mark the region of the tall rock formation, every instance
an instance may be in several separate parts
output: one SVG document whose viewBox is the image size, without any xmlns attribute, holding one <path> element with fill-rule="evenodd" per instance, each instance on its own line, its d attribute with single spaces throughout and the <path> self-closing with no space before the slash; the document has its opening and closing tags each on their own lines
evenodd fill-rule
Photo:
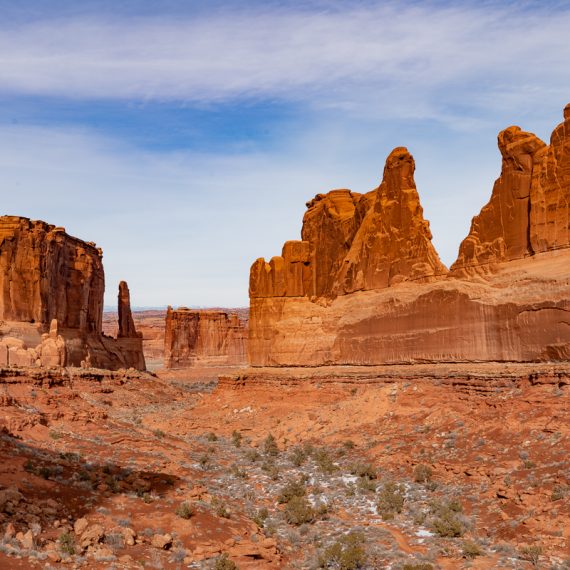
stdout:
<svg viewBox="0 0 570 570">
<path fill-rule="evenodd" d="M 549 146 L 543 149 L 539 157 L 540 162 L 539 167 L 534 169 L 531 188 L 530 237 L 531 248 L 534 253 L 538 253 L 568 247 L 570 243 L 570 104 L 564 108 L 564 122 L 557 127 L 552 134 Z"/>
<path fill-rule="evenodd" d="M 473 218 L 469 235 L 462 242 L 459 251 L 458 259 L 452 267 L 452 271 L 464 270 L 488 270 L 491 264 L 522 258 L 532 253 L 530 241 L 530 194 L 533 171 L 540 162 L 541 150 L 547 145 L 533 134 L 523 131 L 514 125 L 501 132 L 498 137 L 498 144 L 502 157 L 502 173 L 495 183 L 489 203 Z"/>
<path fill-rule="evenodd" d="M 406 148 L 400 147 L 393 150 L 387 158 L 381 185 L 376 189 L 373 203 L 366 213 L 355 236 L 349 252 L 345 258 L 337 277 L 336 291 L 341 295 L 359 290 L 373 290 L 385 288 L 403 281 L 430 281 L 444 276 L 447 272 L 431 242 L 432 237 L 429 227 L 429 222 L 425 220 L 414 180 L 415 163 L 413 158 Z"/>
<path fill-rule="evenodd" d="M 166 319 L 164 361 L 166 368 L 181 368 L 193 366 L 224 366 L 241 365 L 247 363 L 247 325 L 237 314 L 216 310 L 193 310 L 185 308 L 172 309 L 168 307 Z"/>
<path fill-rule="evenodd" d="M 105 284 L 101 250 L 91 242 L 85 242 L 68 235 L 64 229 L 42 222 L 14 216 L 1 216 L 0 224 L 0 365 L 51 366 L 93 366 L 113 369 L 133 367 L 144 369 L 144 359 L 142 355 L 142 343 L 133 328 L 128 330 L 130 337 L 118 340 L 105 337 L 102 332 L 103 299 Z"/>
<path fill-rule="evenodd" d="M 87 243 L 66 234 L 64 229 L 42 222 L 14 216 L 1 216 L 0 221 L 0 318 L 9 321 L 34 322 L 48 324 L 55 318 L 61 327 L 77 329 L 83 332 L 96 332 L 101 330 L 104 284 L 104 276 L 101 251 L 92 243 Z"/>
<path fill-rule="evenodd" d="M 126 363 L 131 367 L 136 369 L 143 370 L 146 368 L 143 348 L 143 337 L 141 333 L 137 332 L 132 315 L 130 300 L 130 293 L 128 285 L 124 280 L 119 283 L 118 304 L 118 332 L 116 342 L 118 345 Z"/>
<path fill-rule="evenodd" d="M 130 297 L 130 293 L 128 285 L 124 280 L 119 283 L 118 306 L 118 338 L 136 338 L 139 336 L 136 330 L 131 310 Z"/>
<path fill-rule="evenodd" d="M 402 281 L 433 280 L 445 276 L 447 272 L 432 244 L 429 224 L 424 218 L 413 176 L 415 167 L 413 158 L 406 148 L 396 148 L 387 158 L 382 182 L 378 188 L 364 195 L 345 190 L 334 190 L 325 195 L 320 194 L 307 204 L 308 209 L 303 220 L 302 241 L 286 241 L 281 257 L 273 257 L 268 264 L 261 258 L 254 263 L 250 275 L 250 296 L 254 298 L 275 297 L 302 297 L 331 298 L 355 291 L 381 289 Z"/>
<path fill-rule="evenodd" d="M 458 258 L 451 268 L 453 275 L 458 276 L 493 271 L 496 264 L 568 247 L 570 243 L 570 105 L 564 109 L 564 122 L 554 129 L 548 146 L 533 134 L 522 131 L 518 126 L 511 126 L 499 134 L 498 143 L 503 159 L 501 175 L 495 183 L 490 201 L 473 220 L 469 234 L 461 244 Z"/>
<path fill-rule="evenodd" d="M 336 277 L 340 271 L 364 216 L 374 202 L 374 192 L 364 195 L 345 190 L 332 190 L 325 195 L 320 194 L 307 204 L 308 208 L 303 220 L 302 233 L 302 239 L 307 245 L 307 259 L 311 264 L 312 285 L 310 290 L 310 296 L 332 297 L 336 288 Z"/>
<path fill-rule="evenodd" d="M 498 141 L 502 159 L 502 170 L 490 200 L 474 220 L 449 274 L 435 251 L 413 179 L 414 160 L 404 147 L 395 149 L 387 159 L 382 182 L 377 189 L 361 196 L 344 189 L 318 196 L 308 204 L 300 242 L 286 242 L 282 255 L 267 263 L 261 258 L 253 264 L 250 276 L 250 363 L 255 366 L 480 361 L 537 361 L 570 359 L 570 105 L 564 110 L 564 122 L 555 129 L 549 146 L 518 127 L 510 127 L 499 134 Z"/>
</svg>

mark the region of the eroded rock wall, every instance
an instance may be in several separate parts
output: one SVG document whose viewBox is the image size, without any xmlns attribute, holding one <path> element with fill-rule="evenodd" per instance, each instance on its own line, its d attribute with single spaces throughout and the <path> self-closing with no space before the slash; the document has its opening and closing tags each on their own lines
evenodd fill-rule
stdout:
<svg viewBox="0 0 570 570">
<path fill-rule="evenodd" d="M 86 332 L 100 332 L 102 323 L 103 297 L 105 283 L 101 251 L 92 243 L 87 243 L 68 235 L 65 230 L 43 222 L 15 216 L 1 216 L 0 221 L 0 318 L 7 321 L 35 322 L 49 325 L 52 319 L 56 319 L 61 327 L 77 329 Z"/>
<path fill-rule="evenodd" d="M 119 308 L 123 318 L 122 323 L 123 337 L 118 339 L 105 337 L 102 331 L 103 301 L 105 282 L 101 250 L 91 242 L 85 242 L 67 234 L 64 229 L 42 222 L 14 216 L 2 216 L 0 223 L 0 366 L 90 366 L 112 369 L 135 367 L 144 371 L 145 366 L 141 341 L 133 327 L 127 285 L 121 284 Z"/>
<path fill-rule="evenodd" d="M 166 317 L 164 363 L 167 368 L 181 368 L 198 365 L 203 366 L 224 366 L 241 365 L 247 363 L 247 327 L 245 322 L 236 314 L 215 310 L 194 310 L 185 308 L 173 309 L 169 306 Z"/>
<path fill-rule="evenodd" d="M 501 174 L 495 183 L 490 201 L 473 220 L 469 234 L 461 244 L 458 258 L 451 268 L 452 275 L 463 276 L 494 271 L 496 264 L 570 246 L 570 104 L 564 109 L 564 120 L 553 132 L 548 146 L 532 133 L 525 132 L 515 125 L 499 133 L 498 142 L 503 159 Z"/>
<path fill-rule="evenodd" d="M 281 256 L 273 257 L 268 264 L 263 258 L 256 260 L 250 272 L 250 298 L 287 297 L 334 298 L 354 291 L 379 289 L 404 281 L 429 281 L 445 277 L 447 271 L 431 242 L 432 237 L 428 221 L 424 219 L 414 179 L 415 162 L 406 148 L 398 147 L 387 158 L 382 181 L 378 188 L 364 195 L 345 190 L 334 190 L 325 195 L 320 194 L 307 204 L 308 209 L 303 220 L 302 241 L 286 241 Z"/>
<path fill-rule="evenodd" d="M 534 169 L 530 193 L 532 206 L 530 216 L 530 240 L 532 251 L 538 253 L 570 246 L 570 103 L 564 110 L 564 122 L 553 131 L 549 146 L 544 148 L 540 154 L 540 167 Z"/>
<path fill-rule="evenodd" d="M 382 183 L 376 190 L 362 196 L 345 190 L 317 196 L 308 206 L 303 225 L 302 242 L 294 242 L 304 255 L 273 258 L 268 265 L 262 258 L 253 263 L 250 279 L 250 326 L 249 359 L 253 366 L 316 366 L 326 364 L 367 364 L 430 362 L 519 361 L 570 360 L 570 105 L 564 110 L 564 122 L 555 129 L 549 146 L 518 127 L 510 127 L 499 134 L 498 143 L 502 158 L 502 170 L 490 200 L 474 220 L 449 274 L 432 246 L 429 225 L 424 218 L 413 178 L 415 164 L 407 149 L 397 148 L 387 158 Z"/>
</svg>

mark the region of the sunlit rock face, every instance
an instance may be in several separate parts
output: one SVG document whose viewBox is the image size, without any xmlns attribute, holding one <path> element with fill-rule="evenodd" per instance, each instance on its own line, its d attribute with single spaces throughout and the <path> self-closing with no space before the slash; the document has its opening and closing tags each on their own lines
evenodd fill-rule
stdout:
<svg viewBox="0 0 570 570">
<path fill-rule="evenodd" d="M 437 362 L 566 360 L 570 355 L 570 105 L 564 110 L 564 122 L 554 130 L 549 145 L 518 127 L 510 127 L 499 134 L 498 143 L 502 159 L 502 173 L 495 183 L 489 202 L 473 220 L 469 234 L 460 245 L 458 258 L 448 273 L 432 244 L 429 224 L 424 218 L 413 176 L 416 165 L 406 148 L 396 148 L 388 157 L 380 187 L 364 195 L 337 189 L 310 201 L 303 222 L 302 241 L 285 243 L 282 255 L 267 262 L 258 258 L 250 272 L 250 363 L 255 366 Z"/>
</svg>

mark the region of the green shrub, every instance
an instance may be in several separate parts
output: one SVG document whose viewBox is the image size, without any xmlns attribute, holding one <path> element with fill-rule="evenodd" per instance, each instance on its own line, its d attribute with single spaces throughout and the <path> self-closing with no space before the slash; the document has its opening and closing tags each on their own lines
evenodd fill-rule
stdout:
<svg viewBox="0 0 570 570">
<path fill-rule="evenodd" d="M 239 570 L 239 568 L 234 562 L 230 560 L 227 553 L 225 553 L 216 558 L 214 570 Z"/>
<path fill-rule="evenodd" d="M 239 431 L 235 430 L 232 433 L 232 441 L 234 445 L 237 449 L 241 447 L 242 439 L 242 435 Z"/>
<path fill-rule="evenodd" d="M 431 523 L 432 528 L 440 537 L 461 537 L 465 531 L 465 526 L 463 521 L 459 518 L 458 514 L 462 512 L 462 504 L 457 500 L 452 500 L 446 503 L 442 502 L 431 503 L 431 511 L 433 515 Z"/>
<path fill-rule="evenodd" d="M 252 519 L 256 524 L 259 528 L 263 528 L 265 524 L 265 522 L 269 516 L 268 508 L 264 507 L 260 509 L 252 516 Z"/>
<path fill-rule="evenodd" d="M 249 478 L 249 476 L 246 470 L 242 468 L 240 468 L 238 464 L 233 464 L 231 468 L 231 471 L 234 476 L 245 480 Z"/>
<path fill-rule="evenodd" d="M 42 476 L 45 479 L 49 479 L 53 474 L 52 469 L 46 466 L 42 466 L 38 471 L 38 474 Z"/>
<path fill-rule="evenodd" d="M 302 481 L 289 481 L 281 490 L 277 498 L 278 503 L 283 504 L 290 502 L 293 498 L 298 497 L 304 497 L 306 494 L 306 490 L 305 486 Z"/>
<path fill-rule="evenodd" d="M 431 468 L 426 465 L 420 464 L 415 467 L 414 472 L 414 478 L 415 482 L 420 483 L 427 483 L 432 480 L 433 472 Z"/>
<path fill-rule="evenodd" d="M 212 500 L 212 506 L 213 506 L 218 517 L 229 519 L 231 517 L 231 513 L 224 501 L 217 499 Z"/>
<path fill-rule="evenodd" d="M 462 546 L 462 553 L 465 558 L 475 558 L 484 554 L 484 552 L 480 546 L 480 545 L 474 542 L 470 541 L 465 541 Z"/>
<path fill-rule="evenodd" d="M 367 559 L 366 552 L 364 546 L 364 538 L 362 533 L 352 532 L 347 535 L 342 537 L 333 544 L 325 549 L 325 550 L 319 557 L 319 568 L 337 568 L 340 570 L 356 570 L 364 567 Z"/>
<path fill-rule="evenodd" d="M 288 523 L 298 526 L 302 524 L 314 522 L 315 516 L 315 512 L 305 496 L 293 496 L 287 503 L 284 512 L 285 518 Z"/>
<path fill-rule="evenodd" d="M 350 466 L 350 473 L 359 477 L 365 477 L 369 479 L 377 479 L 377 472 L 371 463 L 356 463 Z"/>
<path fill-rule="evenodd" d="M 300 446 L 296 446 L 293 450 L 290 456 L 290 459 L 294 466 L 299 467 L 305 462 L 308 456 L 304 448 Z"/>
<path fill-rule="evenodd" d="M 402 566 L 402 570 L 433 570 L 433 565 L 428 563 L 407 563 Z"/>
<path fill-rule="evenodd" d="M 402 485 L 397 485 L 392 482 L 384 484 L 382 491 L 380 492 L 377 504 L 377 511 L 381 516 L 383 520 L 388 520 L 393 518 L 395 514 L 402 512 L 404 501 L 404 489 Z"/>
<path fill-rule="evenodd" d="M 551 501 L 557 501 L 562 499 L 565 498 L 568 493 L 568 488 L 560 485 L 558 485 L 553 488 L 551 496 Z"/>
<path fill-rule="evenodd" d="M 526 546 L 521 548 L 520 553 L 520 557 L 524 560 L 530 561 L 534 567 L 538 567 L 538 564 L 543 551 L 542 547 L 537 545 L 533 545 L 531 546 Z"/>
<path fill-rule="evenodd" d="M 360 490 L 367 492 L 372 492 L 372 493 L 376 492 L 377 485 L 375 481 L 370 479 L 366 476 L 358 478 L 357 485 Z"/>
<path fill-rule="evenodd" d="M 165 436 L 165 432 L 160 429 L 155 429 L 153 432 L 153 433 L 157 438 L 161 439 Z"/>
<path fill-rule="evenodd" d="M 202 470 L 207 470 L 212 467 L 211 462 L 211 458 L 209 454 L 205 453 L 199 459 L 199 464 Z"/>
<path fill-rule="evenodd" d="M 329 453 L 326 449 L 318 449 L 314 454 L 314 458 L 317 465 L 323 473 L 332 474 L 337 468 L 334 464 L 332 459 Z"/>
<path fill-rule="evenodd" d="M 208 432 L 205 437 L 206 437 L 206 440 L 210 442 L 217 442 L 218 440 L 218 436 L 213 432 Z"/>
<path fill-rule="evenodd" d="M 62 553 L 70 555 L 75 555 L 75 540 L 73 535 L 69 532 L 65 532 L 60 535 L 58 539 L 59 543 L 59 548 Z"/>
<path fill-rule="evenodd" d="M 246 458 L 253 463 L 258 461 L 261 457 L 258 451 L 254 449 L 250 449 L 246 451 Z"/>
<path fill-rule="evenodd" d="M 279 479 L 279 466 L 275 463 L 273 459 L 265 460 L 261 466 L 262 471 L 266 472 L 271 479 L 275 481 Z"/>
<path fill-rule="evenodd" d="M 273 435 L 270 433 L 264 441 L 263 445 L 264 453 L 270 456 L 277 456 L 279 453 L 279 449 L 277 445 L 276 441 Z"/>
<path fill-rule="evenodd" d="M 178 506 L 175 512 L 178 517 L 185 519 L 190 519 L 195 513 L 195 507 L 187 502 L 185 501 Z"/>
</svg>

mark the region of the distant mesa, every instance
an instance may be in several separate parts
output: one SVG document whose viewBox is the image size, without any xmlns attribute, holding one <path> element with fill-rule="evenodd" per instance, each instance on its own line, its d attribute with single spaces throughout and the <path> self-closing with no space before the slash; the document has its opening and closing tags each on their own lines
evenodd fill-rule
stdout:
<svg viewBox="0 0 570 570">
<path fill-rule="evenodd" d="M 525 361 L 568 360 L 570 350 L 570 104 L 564 109 L 564 122 L 553 131 L 549 144 L 513 125 L 499 134 L 498 143 L 502 158 L 502 173 L 495 183 L 490 201 L 473 220 L 469 234 L 460 245 L 458 258 L 448 271 L 440 260 L 431 240 L 429 222 L 425 220 L 414 180 L 415 161 L 405 147 L 394 148 L 386 160 L 381 185 L 364 195 L 344 189 L 318 195 L 307 204 L 300 241 L 286 241 L 281 256 L 256 260 L 250 270 L 250 311 L 249 362 L 255 366 L 312 366 L 330 364 L 375 364 L 424 362 Z"/>
<path fill-rule="evenodd" d="M 222 310 L 195 310 L 184 307 L 176 309 L 168 307 L 166 318 L 164 362 L 166 368 L 185 368 L 194 366 L 207 367 L 243 365 L 247 363 L 247 320 L 237 314 Z"/>
<path fill-rule="evenodd" d="M 122 316 L 122 336 L 116 339 L 105 336 L 102 331 L 103 299 L 105 284 L 101 250 L 92 242 L 85 242 L 67 234 L 63 228 L 17 216 L 1 216 L 0 224 L 0 366 L 75 366 L 105 368 L 113 370 L 123 368 L 145 369 L 141 340 L 132 323 L 129 293 L 126 283 L 121 284 L 119 296 L 119 312 Z"/>
</svg>

